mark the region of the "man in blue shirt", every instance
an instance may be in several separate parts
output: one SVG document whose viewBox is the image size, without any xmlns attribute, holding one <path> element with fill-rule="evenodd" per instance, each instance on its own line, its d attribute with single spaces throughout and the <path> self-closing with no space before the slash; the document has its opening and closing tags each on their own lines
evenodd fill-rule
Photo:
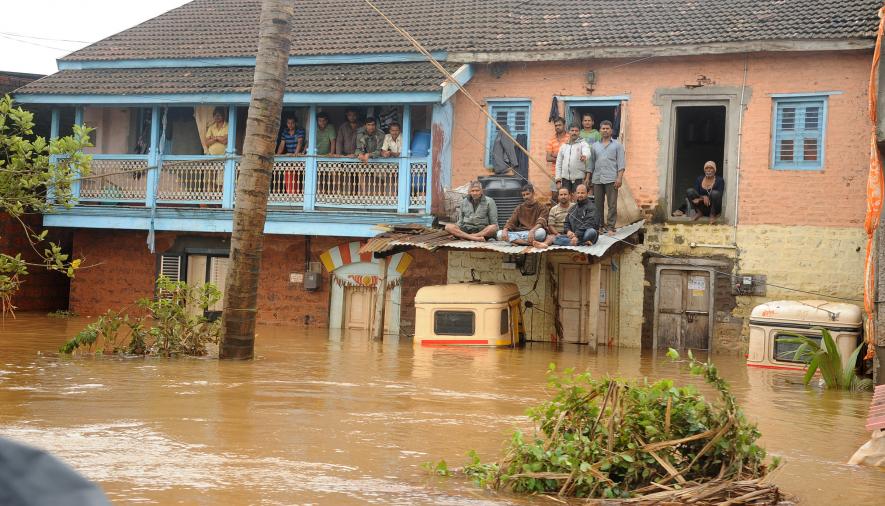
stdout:
<svg viewBox="0 0 885 506">
<path fill-rule="evenodd" d="M 306 146 L 305 140 L 306 138 L 305 130 L 297 127 L 297 119 L 294 117 L 288 117 L 286 120 L 286 127 L 280 133 L 277 150 L 276 154 L 281 155 L 285 154 L 294 155 L 303 154 Z"/>
<path fill-rule="evenodd" d="M 601 140 L 592 144 L 593 158 L 592 181 L 597 216 L 602 221 L 604 217 L 605 201 L 608 203 L 609 211 L 603 225 L 603 231 L 613 236 L 616 226 L 617 212 L 618 190 L 622 185 L 625 168 L 625 154 L 623 145 L 617 140 L 612 138 L 612 123 L 606 120 L 601 122 L 600 127 Z"/>
</svg>

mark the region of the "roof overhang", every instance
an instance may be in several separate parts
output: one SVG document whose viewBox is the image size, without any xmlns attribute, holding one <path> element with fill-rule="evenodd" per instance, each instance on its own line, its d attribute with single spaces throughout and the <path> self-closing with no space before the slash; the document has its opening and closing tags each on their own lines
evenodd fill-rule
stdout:
<svg viewBox="0 0 885 506">
<path fill-rule="evenodd" d="M 634 58 L 707 55 L 764 52 L 805 52 L 828 51 L 871 50 L 875 45 L 875 40 L 870 38 L 859 38 L 855 39 L 809 40 L 769 40 L 711 43 L 694 45 L 652 46 L 634 46 L 612 47 L 604 46 L 585 48 L 548 50 L 544 49 L 529 51 L 497 52 L 449 52 L 447 60 L 453 62 L 487 63 L 506 62 L 564 61 L 597 58 Z"/>
<path fill-rule="evenodd" d="M 102 69 L 64 70 L 19 88 L 15 94 L 16 101 L 33 104 L 159 105 L 178 104 L 249 104 L 255 67 L 238 66 L 234 67 Z M 449 99 L 458 88 L 429 62 L 395 62 L 387 63 L 289 66 L 284 97 L 285 104 L 322 104 L 337 105 L 382 104 L 439 104 Z M 442 62 L 443 66 L 461 86 L 470 80 L 473 74 L 471 65 Z"/>
</svg>

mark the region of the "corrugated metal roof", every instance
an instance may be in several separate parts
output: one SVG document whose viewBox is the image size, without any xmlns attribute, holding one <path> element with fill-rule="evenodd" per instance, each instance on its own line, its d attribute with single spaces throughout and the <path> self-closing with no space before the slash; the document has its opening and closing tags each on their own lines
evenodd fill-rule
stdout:
<svg viewBox="0 0 885 506">
<path fill-rule="evenodd" d="M 551 246 L 545 249 L 516 245 L 500 241 L 473 242 L 458 239 L 443 230 L 415 227 L 405 232 L 400 229 L 396 231 L 384 233 L 370 240 L 361 248 L 360 252 L 380 253 L 392 250 L 398 247 L 413 247 L 433 251 L 440 248 L 450 248 L 454 249 L 492 251 L 508 254 L 523 254 L 542 253 L 550 251 L 572 251 L 594 256 L 601 257 L 613 246 L 620 241 L 625 240 L 643 227 L 644 219 L 630 225 L 622 227 L 616 231 L 614 236 L 602 235 L 597 243 L 591 246 Z"/>
</svg>

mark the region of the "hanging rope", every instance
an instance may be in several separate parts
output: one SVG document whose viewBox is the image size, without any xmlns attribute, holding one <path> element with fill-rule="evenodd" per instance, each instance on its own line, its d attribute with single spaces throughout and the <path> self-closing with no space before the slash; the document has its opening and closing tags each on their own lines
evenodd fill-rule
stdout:
<svg viewBox="0 0 885 506">
<path fill-rule="evenodd" d="M 472 103 L 493 123 L 500 133 L 512 141 L 517 148 L 524 153 L 535 166 L 540 169 L 540 172 L 552 180 L 553 176 L 549 174 L 545 166 L 539 163 L 492 115 L 455 79 L 453 75 L 446 70 L 421 43 L 405 30 L 401 28 L 386 15 L 370 0 L 364 0 L 367 4 L 371 8 L 377 13 L 396 31 L 408 41 L 423 55 L 428 59 L 430 63 L 442 73 L 450 83 L 454 84 L 463 95 Z"/>
</svg>

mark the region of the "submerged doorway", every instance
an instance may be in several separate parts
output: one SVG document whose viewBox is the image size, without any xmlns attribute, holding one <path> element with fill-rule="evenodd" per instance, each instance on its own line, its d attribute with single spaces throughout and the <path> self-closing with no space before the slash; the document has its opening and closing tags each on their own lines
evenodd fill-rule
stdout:
<svg viewBox="0 0 885 506">
<path fill-rule="evenodd" d="M 698 267 L 658 266 L 656 276 L 654 338 L 656 349 L 694 349 L 709 350 L 712 336 L 712 325 L 711 310 L 713 306 L 714 278 L 712 270 Z"/>
<path fill-rule="evenodd" d="M 701 105 L 697 104 L 685 105 L 674 104 L 673 149 L 671 171 L 671 205 L 670 214 L 685 205 L 685 193 L 688 188 L 693 187 L 697 178 L 703 174 L 704 163 L 709 160 L 715 161 L 717 168 L 717 175 L 724 177 L 727 189 L 729 182 L 724 170 L 726 142 L 726 105 Z M 723 200 L 723 208 L 727 205 Z"/>
<path fill-rule="evenodd" d="M 564 342 L 588 344 L 595 348 L 599 346 L 613 346 L 617 339 L 618 300 L 619 287 L 617 271 L 613 271 L 609 263 L 579 264 L 564 264 L 558 266 L 558 286 L 559 319 L 562 326 L 562 337 Z"/>
</svg>

